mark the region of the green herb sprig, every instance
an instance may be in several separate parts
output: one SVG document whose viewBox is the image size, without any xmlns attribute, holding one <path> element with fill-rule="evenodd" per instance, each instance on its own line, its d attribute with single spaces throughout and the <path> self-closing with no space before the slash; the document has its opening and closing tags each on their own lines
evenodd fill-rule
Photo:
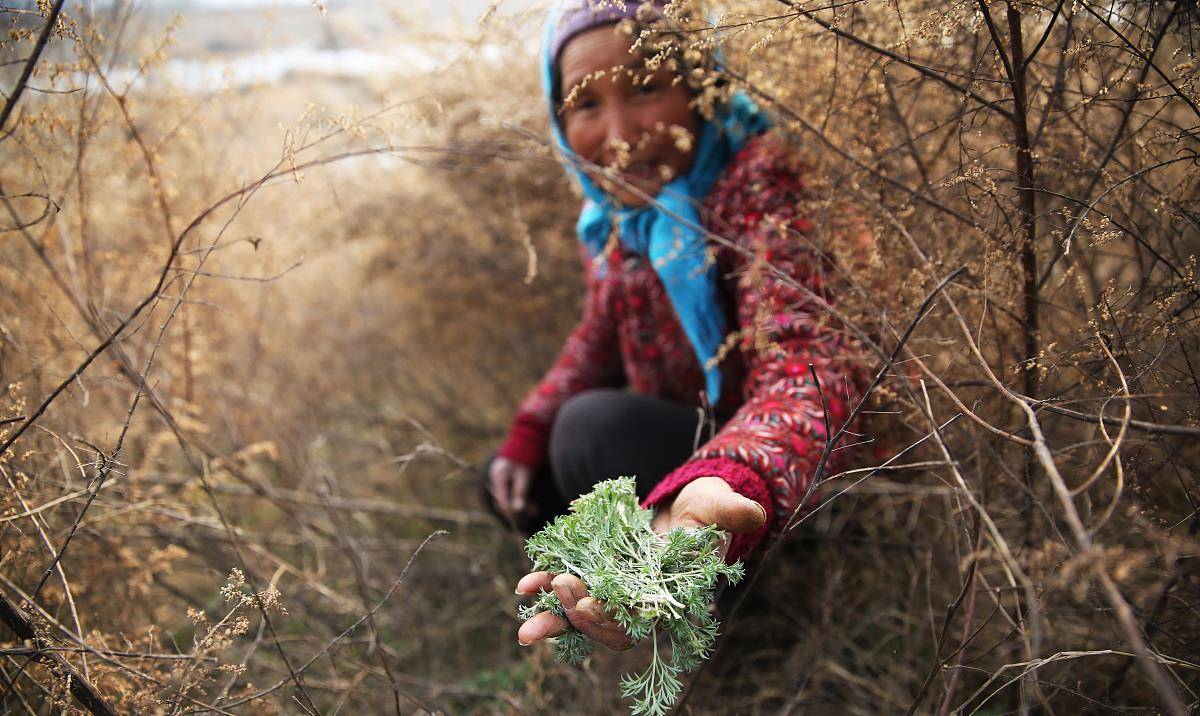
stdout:
<svg viewBox="0 0 1200 716">
<path fill-rule="evenodd" d="M 623 477 L 599 483 L 591 492 L 574 500 L 567 515 L 562 515 L 525 543 L 534 570 L 573 574 L 583 580 L 592 596 L 602 601 L 635 643 L 649 637 L 655 642 L 651 662 L 645 673 L 623 675 L 621 682 L 622 695 L 635 700 L 630 713 L 640 716 L 660 716 L 670 710 L 681 687 L 680 674 L 693 670 L 706 658 L 715 640 L 719 624 L 709 611 L 720 576 L 735 584 L 745 573 L 740 562 L 726 565 L 719 552 L 721 534 L 714 525 L 696 529 L 675 529 L 661 536 L 651 529 L 652 511 L 639 508 L 633 478 Z M 593 644 L 573 627 L 557 639 L 556 659 L 577 665 L 590 653 Z M 546 610 L 564 618 L 565 610 L 553 591 L 544 591 L 533 604 L 520 609 L 520 618 L 527 619 Z M 660 631 L 666 632 L 672 645 L 670 659 L 662 657 L 656 637 Z"/>
</svg>

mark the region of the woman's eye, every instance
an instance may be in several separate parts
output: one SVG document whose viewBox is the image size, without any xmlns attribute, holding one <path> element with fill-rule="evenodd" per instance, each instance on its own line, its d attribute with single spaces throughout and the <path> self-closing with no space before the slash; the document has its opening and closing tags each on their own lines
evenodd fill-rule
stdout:
<svg viewBox="0 0 1200 716">
<path fill-rule="evenodd" d="M 641 95 L 650 95 L 658 93 L 664 89 L 666 85 L 666 81 L 661 78 L 654 76 L 637 78 L 633 83 L 635 93 Z"/>
<path fill-rule="evenodd" d="M 566 104 L 564 108 L 565 111 L 572 111 L 576 112 L 595 108 L 598 104 L 597 100 L 593 97 L 586 95 L 581 95 L 570 99 Z"/>
</svg>

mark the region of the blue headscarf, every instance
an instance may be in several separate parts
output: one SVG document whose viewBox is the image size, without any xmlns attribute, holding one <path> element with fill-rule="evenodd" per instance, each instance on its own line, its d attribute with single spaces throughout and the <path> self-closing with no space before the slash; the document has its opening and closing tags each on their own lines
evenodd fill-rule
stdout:
<svg viewBox="0 0 1200 716">
<path fill-rule="evenodd" d="M 577 235 L 594 259 L 602 253 L 616 221 L 620 243 L 629 251 L 648 258 L 657 273 L 704 372 L 709 403 L 715 404 L 720 397 L 721 375 L 715 359 L 726 333 L 725 319 L 716 297 L 718 273 L 706 250 L 706 240 L 698 207 L 722 172 L 749 139 L 770 127 L 766 115 L 747 97 L 739 92 L 717 107 L 712 119 L 701 119 L 691 170 L 664 185 L 652 203 L 636 207 L 622 206 L 598 186 L 579 168 L 583 160 L 570 149 L 560 126 L 555 98 L 558 81 L 556 62 L 550 51 L 562 10 L 554 10 L 548 20 L 542 58 L 542 82 L 551 115 L 551 132 L 568 172 L 580 183 L 586 200 L 576 225 Z"/>
</svg>

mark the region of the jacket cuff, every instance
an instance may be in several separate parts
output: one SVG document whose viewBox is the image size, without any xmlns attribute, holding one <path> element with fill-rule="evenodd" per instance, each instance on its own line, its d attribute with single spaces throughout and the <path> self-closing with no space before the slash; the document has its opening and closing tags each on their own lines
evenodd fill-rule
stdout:
<svg viewBox="0 0 1200 716">
<path fill-rule="evenodd" d="M 642 506 L 648 508 L 658 506 L 674 498 L 684 486 L 701 477 L 714 476 L 725 480 L 734 491 L 759 503 L 768 517 L 762 527 L 751 533 L 734 534 L 724 560 L 730 563 L 747 556 L 759 545 L 769 529 L 772 521 L 773 509 L 769 491 L 764 481 L 758 473 L 737 461 L 727 458 L 713 458 L 690 461 L 674 471 L 661 481 L 642 502 Z"/>
<path fill-rule="evenodd" d="M 541 469 L 546 464 L 548 438 L 547 431 L 540 423 L 527 414 L 518 414 L 511 426 L 508 434 L 497 454 L 526 467 L 535 472 Z"/>
</svg>

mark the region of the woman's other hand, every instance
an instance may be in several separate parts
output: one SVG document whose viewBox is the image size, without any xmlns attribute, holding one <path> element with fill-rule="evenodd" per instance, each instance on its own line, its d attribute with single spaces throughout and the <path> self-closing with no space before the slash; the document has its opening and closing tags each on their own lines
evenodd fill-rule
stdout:
<svg viewBox="0 0 1200 716">
<path fill-rule="evenodd" d="M 532 515 L 536 507 L 529 500 L 532 472 L 529 468 L 502 456 L 496 456 L 489 467 L 489 486 L 492 496 L 501 512 L 513 519 Z"/>
<path fill-rule="evenodd" d="M 542 591 L 553 590 L 564 606 L 566 620 L 548 612 L 542 612 L 523 623 L 518 632 L 518 642 L 525 645 L 564 634 L 571 625 L 592 640 L 610 648 L 620 650 L 629 648 L 632 644 L 623 627 L 608 615 L 603 603 L 591 597 L 583 581 L 570 574 L 553 574 L 545 571 L 527 574 L 517 583 L 516 594 L 532 597 Z M 758 503 L 733 491 L 725 481 L 718 477 L 701 477 L 687 484 L 671 502 L 660 507 L 652 523 L 653 528 L 660 533 L 676 528 L 694 528 L 712 524 L 727 532 L 736 533 L 754 532 L 765 523 L 767 515 Z"/>
</svg>

